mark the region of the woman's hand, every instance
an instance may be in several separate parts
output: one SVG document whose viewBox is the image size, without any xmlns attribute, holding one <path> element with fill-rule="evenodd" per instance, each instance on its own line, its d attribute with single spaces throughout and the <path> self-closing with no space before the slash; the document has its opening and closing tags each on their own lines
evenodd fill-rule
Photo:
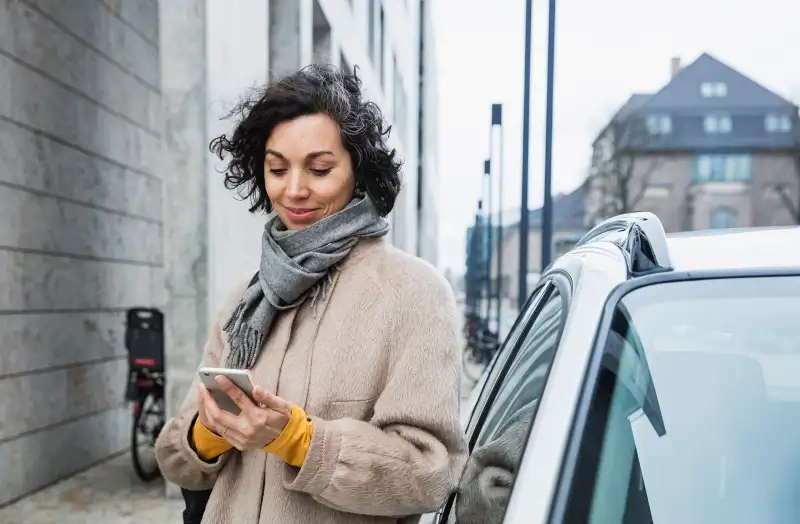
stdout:
<svg viewBox="0 0 800 524">
<path fill-rule="evenodd" d="M 198 400 L 198 418 L 203 425 L 227 441 L 238 450 L 243 451 L 262 449 L 279 436 L 291 418 L 292 407 L 289 402 L 258 387 L 254 387 L 253 395 L 259 404 L 256 404 L 227 378 L 220 376 L 216 378 L 219 385 L 241 410 L 240 415 L 234 415 L 220 408 L 206 388 L 201 385 Z"/>
</svg>

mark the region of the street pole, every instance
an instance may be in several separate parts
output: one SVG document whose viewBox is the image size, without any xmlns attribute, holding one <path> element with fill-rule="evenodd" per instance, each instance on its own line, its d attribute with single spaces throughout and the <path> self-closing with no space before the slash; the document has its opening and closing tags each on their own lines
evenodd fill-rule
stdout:
<svg viewBox="0 0 800 524">
<path fill-rule="evenodd" d="M 492 252 L 493 248 L 492 235 L 492 202 L 493 196 L 492 189 L 491 164 L 491 160 L 485 160 L 484 165 L 484 175 L 487 186 L 487 234 L 486 238 L 487 256 L 486 281 L 486 318 L 487 328 L 489 327 L 491 319 L 492 283 Z"/>
<path fill-rule="evenodd" d="M 495 298 L 496 302 L 496 321 L 498 337 L 501 336 L 502 285 L 503 281 L 503 274 L 502 270 L 503 262 L 503 243 L 504 239 L 502 214 L 503 210 L 503 151 L 502 104 L 492 104 L 492 125 L 490 129 L 490 157 L 493 161 L 494 155 L 494 129 L 497 125 L 499 133 L 498 155 L 496 173 L 498 183 L 497 252 L 497 278 L 495 290 L 496 294 Z"/>
<path fill-rule="evenodd" d="M 532 30 L 532 0 L 526 0 L 524 72 L 523 115 L 522 144 L 522 178 L 520 216 L 519 232 L 520 236 L 518 285 L 518 311 L 521 312 L 527 299 L 528 247 L 528 231 L 529 227 L 528 204 L 529 149 L 530 115 L 531 65 Z"/>
<path fill-rule="evenodd" d="M 479 297 L 482 283 L 479 271 L 479 262 L 482 258 L 481 254 L 482 250 L 481 237 L 482 200 L 479 199 L 472 234 L 469 240 L 467 261 L 467 272 L 466 276 L 467 288 L 467 308 L 470 314 L 476 318 L 479 314 Z"/>
<path fill-rule="evenodd" d="M 554 99 L 555 26 L 556 6 L 556 0 L 550 0 L 548 18 L 548 54 L 547 77 L 546 108 L 545 151 L 544 180 L 544 198 L 542 212 L 542 234 L 541 273 L 549 266 L 552 257 L 553 235 L 552 183 L 552 138 Z"/>
</svg>

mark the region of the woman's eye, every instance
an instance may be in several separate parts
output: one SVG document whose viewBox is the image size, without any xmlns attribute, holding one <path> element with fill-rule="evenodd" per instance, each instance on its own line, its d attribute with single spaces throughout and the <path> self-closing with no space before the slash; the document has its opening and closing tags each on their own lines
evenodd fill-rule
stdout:
<svg viewBox="0 0 800 524">
<path fill-rule="evenodd" d="M 331 172 L 331 168 L 321 169 L 313 169 L 312 167 L 311 171 L 317 175 L 324 176 L 322 175 L 326 175 Z"/>
<path fill-rule="evenodd" d="M 269 169 L 270 173 L 273 175 L 279 176 L 284 174 L 287 170 L 285 169 Z"/>
</svg>

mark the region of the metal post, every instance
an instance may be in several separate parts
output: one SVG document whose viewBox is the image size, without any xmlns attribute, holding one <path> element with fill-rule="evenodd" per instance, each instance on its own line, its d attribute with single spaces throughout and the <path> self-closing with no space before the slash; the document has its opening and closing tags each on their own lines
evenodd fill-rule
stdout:
<svg viewBox="0 0 800 524">
<path fill-rule="evenodd" d="M 477 316 L 479 312 L 479 296 L 482 284 L 481 277 L 479 270 L 479 261 L 482 260 L 482 242 L 481 237 L 482 200 L 479 200 L 475 217 L 475 220 L 471 235 L 468 243 L 466 281 L 467 308 L 470 315 Z"/>
<path fill-rule="evenodd" d="M 491 160 L 485 160 L 484 165 L 484 174 L 487 185 L 487 231 L 486 240 L 487 256 L 486 261 L 487 265 L 486 272 L 486 324 L 489 325 L 491 318 L 492 282 L 492 252 L 493 248 L 492 235 L 492 201 L 493 197 L 492 189 L 491 164 Z"/>
<path fill-rule="evenodd" d="M 503 280 L 502 266 L 503 260 L 503 223 L 502 219 L 503 203 L 503 138 L 502 115 L 502 104 L 492 104 L 492 125 L 490 135 L 490 144 L 491 158 L 495 157 L 493 148 L 494 140 L 494 127 L 497 126 L 499 130 L 499 150 L 496 174 L 498 185 L 497 230 L 497 278 L 495 290 L 496 310 L 496 321 L 498 337 L 501 337 L 502 284 Z"/>
<path fill-rule="evenodd" d="M 547 77 L 546 108 L 545 151 L 544 180 L 544 198 L 542 212 L 542 235 L 541 272 L 551 263 L 553 240 L 552 178 L 552 138 L 553 116 L 554 80 L 556 0 L 550 0 L 548 18 L 548 54 Z"/>
<path fill-rule="evenodd" d="M 527 299 L 528 247 L 528 231 L 529 227 L 528 204 L 528 192 L 530 111 L 531 69 L 532 23 L 532 0 L 526 0 L 525 41 L 524 66 L 523 120 L 522 139 L 522 178 L 520 216 L 519 232 L 520 236 L 518 290 L 518 309 L 520 313 Z"/>
</svg>

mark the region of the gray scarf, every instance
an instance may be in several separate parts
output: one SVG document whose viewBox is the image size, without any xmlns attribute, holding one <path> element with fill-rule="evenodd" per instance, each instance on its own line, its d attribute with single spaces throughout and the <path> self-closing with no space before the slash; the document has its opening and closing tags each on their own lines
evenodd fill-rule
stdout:
<svg viewBox="0 0 800 524">
<path fill-rule="evenodd" d="M 389 224 L 380 215 L 371 199 L 366 196 L 353 199 L 344 209 L 317 222 L 302 230 L 288 230 L 275 213 L 268 218 L 262 240 L 262 251 L 260 269 L 244 293 L 242 298 L 223 328 L 229 338 L 231 350 L 225 363 L 229 368 L 250 369 L 255 364 L 265 339 L 278 312 L 296 307 L 304 301 L 312 290 L 320 290 L 316 285 L 324 282 L 333 266 L 345 258 L 361 237 L 381 237 L 389 232 Z"/>
</svg>

